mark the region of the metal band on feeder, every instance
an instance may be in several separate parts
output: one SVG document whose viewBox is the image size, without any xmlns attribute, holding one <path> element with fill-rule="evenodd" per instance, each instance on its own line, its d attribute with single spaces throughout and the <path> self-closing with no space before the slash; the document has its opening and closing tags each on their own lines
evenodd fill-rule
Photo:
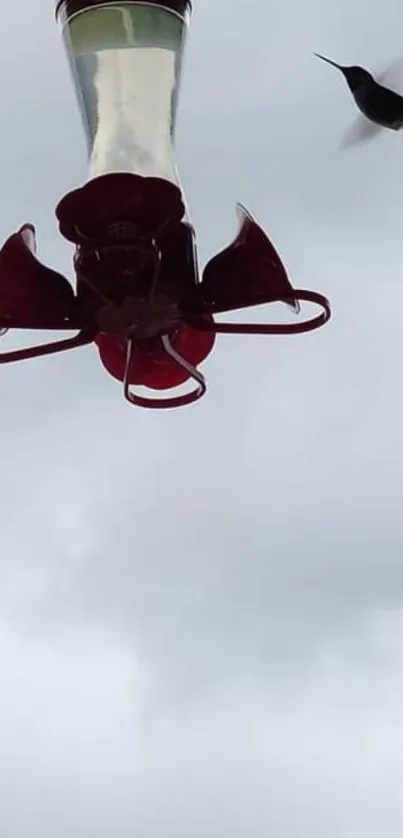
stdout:
<svg viewBox="0 0 403 838">
<path fill-rule="evenodd" d="M 122 5 L 121 0 L 111 0 L 101 3 L 96 0 L 59 0 L 56 4 L 56 18 L 61 14 L 62 21 L 71 17 L 71 16 L 88 8 L 100 6 Z M 192 10 L 192 3 L 188 0 L 145 0 L 130 0 L 126 1 L 125 5 L 133 4 L 144 5 L 157 5 L 163 7 L 180 15 L 184 15 Z"/>
</svg>

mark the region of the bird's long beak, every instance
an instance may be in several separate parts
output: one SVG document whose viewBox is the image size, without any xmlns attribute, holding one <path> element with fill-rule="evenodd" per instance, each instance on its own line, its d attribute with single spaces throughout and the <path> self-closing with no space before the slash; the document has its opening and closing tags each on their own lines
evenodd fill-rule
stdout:
<svg viewBox="0 0 403 838">
<path fill-rule="evenodd" d="M 340 70 L 340 71 L 344 73 L 345 67 L 327 58 L 320 54 L 316 53 L 314 53 L 315 56 Z"/>
</svg>

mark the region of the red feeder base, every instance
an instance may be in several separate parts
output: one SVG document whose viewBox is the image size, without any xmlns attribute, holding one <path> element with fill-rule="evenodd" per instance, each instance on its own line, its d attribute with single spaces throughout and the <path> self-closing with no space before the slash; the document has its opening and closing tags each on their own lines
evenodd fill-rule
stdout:
<svg viewBox="0 0 403 838">
<path fill-rule="evenodd" d="M 127 339 L 114 335 L 99 332 L 95 339 L 102 364 L 111 375 L 118 380 L 124 382 L 126 397 L 133 403 L 144 407 L 176 407 L 193 402 L 201 397 L 206 389 L 204 377 L 196 367 L 210 354 L 215 342 L 215 333 L 211 331 L 202 332 L 188 327 L 183 327 L 170 337 L 166 336 L 142 342 Z M 131 388 L 136 385 L 146 387 L 155 391 L 168 390 L 179 386 L 191 379 L 196 380 L 197 388 L 181 396 L 159 399 L 142 397 L 135 394 Z"/>
</svg>

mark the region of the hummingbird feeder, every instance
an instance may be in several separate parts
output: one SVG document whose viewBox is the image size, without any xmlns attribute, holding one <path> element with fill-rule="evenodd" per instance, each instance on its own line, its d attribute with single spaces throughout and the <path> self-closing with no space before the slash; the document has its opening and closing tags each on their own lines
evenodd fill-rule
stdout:
<svg viewBox="0 0 403 838">
<path fill-rule="evenodd" d="M 200 399 L 207 387 L 198 366 L 212 351 L 217 333 L 260 334 L 292 334 L 316 329 L 326 323 L 331 315 L 329 301 L 317 292 L 293 289 L 276 249 L 246 210 L 239 205 L 240 229 L 234 241 L 210 260 L 199 277 L 195 237 L 175 162 L 174 133 L 184 47 L 190 12 L 190 0 L 133 0 L 100 2 L 96 0 L 59 0 L 56 8 L 80 106 L 88 146 L 89 168 L 87 183 L 66 195 L 55 209 L 61 235 L 75 246 L 74 265 L 75 285 L 36 259 L 35 230 L 29 223 L 9 238 L 0 252 L 0 333 L 15 329 L 76 333 L 44 344 L 0 353 L 0 364 L 31 358 L 95 343 L 103 367 L 123 384 L 125 398 L 134 405 L 158 408 L 177 407 Z M 288 324 L 242 324 L 216 321 L 217 314 L 280 301 L 287 303 L 299 315 L 301 300 L 317 304 L 322 310 L 310 320 Z M 191 388 L 178 396 L 168 392 L 187 381 Z M 140 387 L 149 388 L 146 396 L 138 392 Z"/>
</svg>

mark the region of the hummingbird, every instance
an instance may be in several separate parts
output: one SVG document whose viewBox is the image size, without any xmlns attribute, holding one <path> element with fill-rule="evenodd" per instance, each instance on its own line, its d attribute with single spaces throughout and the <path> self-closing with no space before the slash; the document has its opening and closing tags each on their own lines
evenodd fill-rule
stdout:
<svg viewBox="0 0 403 838">
<path fill-rule="evenodd" d="M 358 140 L 365 140 L 383 128 L 397 131 L 403 128 L 403 96 L 394 90 L 379 83 L 388 77 L 389 70 L 377 81 L 369 71 L 359 66 L 347 66 L 339 64 L 315 52 L 315 56 L 335 67 L 343 74 L 360 112 L 373 124 L 361 125 L 357 133 L 357 128 L 346 145 L 350 145 Z"/>
</svg>

